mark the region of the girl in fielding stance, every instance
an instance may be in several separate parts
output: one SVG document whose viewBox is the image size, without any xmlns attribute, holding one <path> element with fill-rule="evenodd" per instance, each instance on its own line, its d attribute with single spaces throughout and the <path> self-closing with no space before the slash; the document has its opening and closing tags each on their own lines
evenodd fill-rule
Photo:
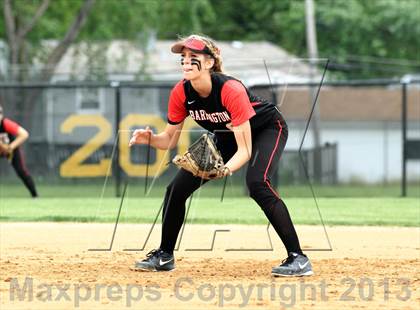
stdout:
<svg viewBox="0 0 420 310">
<path fill-rule="evenodd" d="M 13 121 L 3 116 L 3 108 L 0 104 L 0 158 L 7 158 L 10 162 L 14 169 L 16 173 L 23 182 L 29 191 L 32 197 L 38 197 L 34 182 L 28 171 L 24 162 L 24 159 L 22 151 L 20 147 L 29 136 L 28 132 L 22 127 Z"/>
<path fill-rule="evenodd" d="M 135 130 L 130 141 L 130 146 L 134 144 L 148 144 L 159 149 L 173 149 L 177 144 L 184 121 L 187 116 L 192 117 L 200 126 L 216 135 L 216 143 L 226 165 L 225 174 L 229 176 L 249 161 L 246 177 L 246 181 L 250 196 L 258 203 L 286 247 L 288 256 L 279 266 L 272 268 L 272 276 L 304 276 L 313 274 L 310 261 L 302 252 L 296 232 L 285 204 L 271 185 L 270 181 L 286 144 L 288 133 L 287 124 L 275 105 L 252 94 L 240 81 L 223 73 L 220 51 L 213 40 L 207 37 L 195 35 L 177 41 L 170 50 L 181 55 L 181 66 L 184 78 L 175 85 L 170 94 L 168 110 L 168 123 L 163 133 L 154 134 L 150 128 Z M 148 253 L 146 259 L 136 262 L 135 269 L 149 271 L 168 271 L 175 268 L 173 251 L 185 216 L 185 202 L 192 193 L 207 181 L 193 175 L 182 168 L 168 186 L 164 200 L 162 233 L 160 247 Z"/>
</svg>

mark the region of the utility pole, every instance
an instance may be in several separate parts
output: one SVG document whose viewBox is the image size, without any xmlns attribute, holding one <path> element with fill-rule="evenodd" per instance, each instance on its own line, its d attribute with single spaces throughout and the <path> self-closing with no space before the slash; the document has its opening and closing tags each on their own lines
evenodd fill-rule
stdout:
<svg viewBox="0 0 420 310">
<path fill-rule="evenodd" d="M 315 83 L 316 72 L 316 68 L 318 57 L 318 53 L 316 31 L 314 3 L 313 0 L 305 0 L 305 9 L 306 31 L 306 38 L 309 57 L 310 69 L 310 81 Z M 320 121 L 320 113 L 318 105 L 315 105 L 311 121 L 313 135 L 314 145 L 314 176 L 316 181 L 321 181 L 321 142 L 319 125 Z M 310 87 L 311 100 L 310 104 L 311 108 L 316 98 L 317 88 L 317 86 Z"/>
</svg>

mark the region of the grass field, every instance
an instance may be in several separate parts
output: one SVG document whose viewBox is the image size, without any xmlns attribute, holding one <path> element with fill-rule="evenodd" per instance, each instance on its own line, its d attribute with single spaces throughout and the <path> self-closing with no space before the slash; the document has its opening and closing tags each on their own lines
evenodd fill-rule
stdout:
<svg viewBox="0 0 420 310">
<path fill-rule="evenodd" d="M 391 184 L 376 185 L 356 184 L 312 186 L 316 197 L 329 197 L 333 198 L 342 197 L 370 197 L 374 198 L 379 197 L 400 197 L 401 193 L 401 187 L 399 183 L 389 183 Z M 73 183 L 61 184 L 48 184 L 40 182 L 37 183 L 38 191 L 42 197 L 54 198 L 75 197 L 81 198 L 86 197 L 97 198 L 101 197 L 104 185 L 97 181 L 91 181 L 81 180 Z M 312 196 L 311 188 L 306 185 L 285 185 L 278 187 L 278 192 L 284 197 L 302 198 L 306 197 L 311 198 Z M 28 194 L 26 190 L 20 183 L 8 184 L 0 184 L 0 197 L 27 198 Z M 201 196 L 208 197 L 221 196 L 223 181 L 215 181 L 215 184 L 207 184 L 202 187 Z M 233 197 L 244 196 L 245 191 L 245 187 L 236 185 L 227 184 L 226 188 L 225 195 Z M 135 183 L 129 182 L 130 196 L 144 197 L 144 183 L 138 181 Z M 148 194 L 148 196 L 159 198 L 163 195 L 167 183 L 162 182 L 154 185 Z M 420 198 L 420 183 L 412 183 L 407 186 L 407 196 Z M 105 186 L 104 197 L 115 198 L 116 188 L 114 184 L 110 183 Z"/>
<path fill-rule="evenodd" d="M 316 203 L 308 186 L 284 186 L 278 190 L 286 203 L 295 223 L 300 224 L 318 225 L 322 223 L 316 204 L 317 201 L 323 221 L 329 225 L 373 225 L 420 226 L 420 186 L 412 185 L 408 188 L 409 198 L 399 198 L 399 184 L 384 186 L 366 186 L 358 185 L 313 187 L 317 198 Z M 64 185 L 39 185 L 38 189 L 41 197 L 34 200 L 29 198 L 25 188 L 19 184 L 0 185 L 0 221 L 57 221 L 80 222 L 115 222 L 119 211 L 121 199 L 115 197 L 115 186 L 110 184 L 103 190 L 102 184 L 86 183 L 77 183 Z M 244 194 L 244 187 L 228 185 L 224 193 L 224 199 L 221 203 L 222 188 L 219 183 L 214 186 L 208 184 L 194 194 L 187 220 L 193 223 L 211 223 L 266 224 L 267 220 L 258 205 Z M 129 184 L 121 211 L 120 222 L 141 223 L 150 223 L 154 221 L 162 204 L 165 188 L 162 184 L 157 184 L 145 197 L 143 184 Z"/>
<path fill-rule="evenodd" d="M 90 198 L 41 198 L 34 200 L 27 198 L 1 198 L 0 203 L 0 221 L 58 221 L 81 222 L 116 222 L 121 200 L 117 198 L 106 198 L 102 199 Z M 375 225 L 408 226 L 420 226 L 420 200 L 416 198 L 318 198 L 317 202 L 324 222 L 328 225 Z M 217 198 L 203 198 L 192 199 L 187 222 L 196 223 L 212 223 L 223 224 L 227 223 L 248 224 L 267 224 L 266 219 L 258 205 L 249 198 L 227 198 L 222 202 Z M 126 197 L 121 209 L 120 222 L 141 223 L 152 223 L 157 216 L 162 202 L 162 198 L 146 198 Z M 284 199 L 295 223 L 299 224 L 320 225 L 321 221 L 314 199 L 309 198 L 289 198 Z"/>
</svg>

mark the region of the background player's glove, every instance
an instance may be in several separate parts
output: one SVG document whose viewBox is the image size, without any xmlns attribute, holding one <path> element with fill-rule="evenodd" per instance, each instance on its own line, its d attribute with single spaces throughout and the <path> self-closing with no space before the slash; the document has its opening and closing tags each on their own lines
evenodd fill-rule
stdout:
<svg viewBox="0 0 420 310">
<path fill-rule="evenodd" d="M 13 152 L 9 145 L 10 144 L 1 143 L 0 141 L 0 157 L 5 157 L 9 160 L 11 160 L 12 155 L 13 157 Z"/>
<path fill-rule="evenodd" d="M 2 143 L 0 141 L 0 155 L 3 155 L 4 156 L 9 154 L 9 149 L 8 144 Z"/>
<path fill-rule="evenodd" d="M 230 170 L 226 167 L 224 165 L 223 159 L 214 141 L 214 135 L 207 133 L 201 136 L 197 141 L 193 143 L 183 155 L 176 155 L 172 161 L 177 166 L 190 172 L 195 176 L 205 179 L 210 179 L 223 178 L 224 176 L 231 175 Z"/>
</svg>

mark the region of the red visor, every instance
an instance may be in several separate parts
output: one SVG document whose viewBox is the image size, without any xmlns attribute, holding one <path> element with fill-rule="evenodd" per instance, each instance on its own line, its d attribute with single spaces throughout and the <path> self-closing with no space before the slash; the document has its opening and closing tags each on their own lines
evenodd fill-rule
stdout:
<svg viewBox="0 0 420 310">
<path fill-rule="evenodd" d="M 184 47 L 189 49 L 195 52 L 207 54 L 213 56 L 213 55 L 210 50 L 205 44 L 205 43 L 200 40 L 193 38 L 189 38 L 187 39 L 176 43 L 171 47 L 171 51 L 174 53 L 181 53 Z"/>
</svg>

